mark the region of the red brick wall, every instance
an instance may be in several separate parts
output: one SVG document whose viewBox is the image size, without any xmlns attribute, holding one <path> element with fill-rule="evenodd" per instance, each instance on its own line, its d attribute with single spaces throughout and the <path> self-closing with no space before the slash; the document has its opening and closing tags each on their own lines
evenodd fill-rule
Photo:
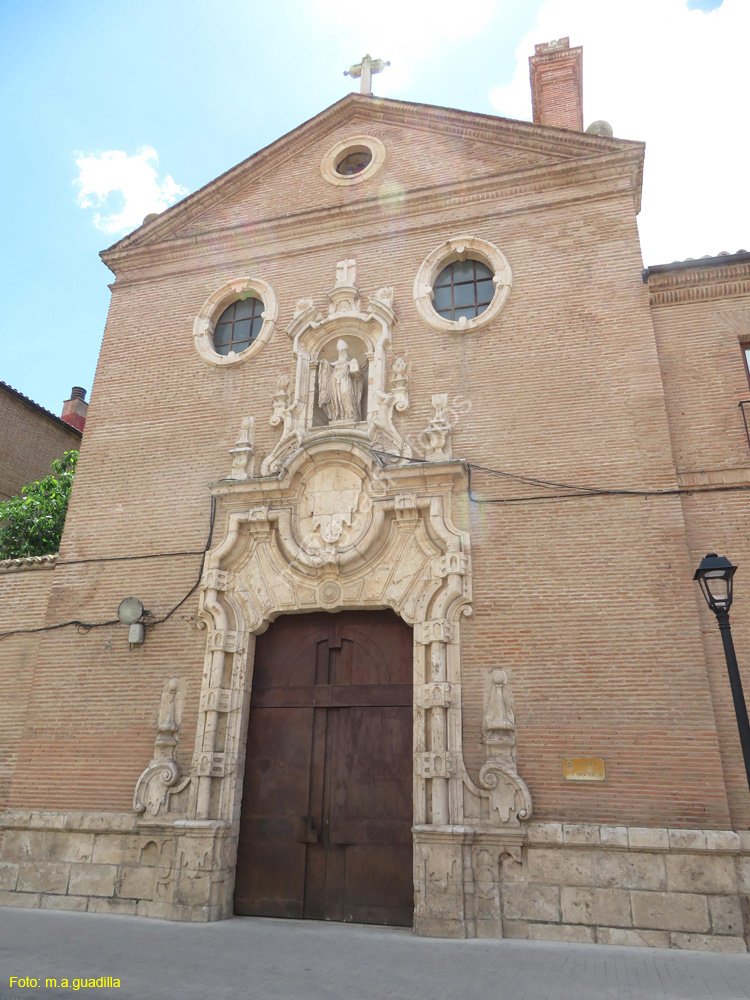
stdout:
<svg viewBox="0 0 750 1000">
<path fill-rule="evenodd" d="M 676 464 L 682 486 L 705 487 L 750 484 L 750 450 L 738 402 L 750 399 L 747 374 L 742 356 L 742 344 L 750 342 L 750 264 L 738 265 L 723 277 L 720 267 L 691 269 L 651 277 L 649 283 L 654 301 L 653 313 Z M 731 613 L 734 639 L 746 696 L 750 695 L 750 548 L 747 492 L 693 493 L 682 500 L 692 568 L 710 550 L 726 556 L 739 566 L 735 579 L 735 598 Z M 733 823 L 739 828 L 750 824 L 750 803 L 723 651 L 715 619 L 696 592 L 716 721 Z"/>
<path fill-rule="evenodd" d="M 438 389 L 472 404 L 454 431 L 453 455 L 477 464 L 563 483 L 656 490 L 676 486 L 663 389 L 627 176 L 585 182 L 571 171 L 566 190 L 502 186 L 482 200 L 436 196 L 428 203 L 384 202 L 378 216 L 328 214 L 314 227 L 292 216 L 279 230 L 238 227 L 266 214 L 372 197 L 397 185 L 431 184 L 477 170 L 476 148 L 461 139 L 433 141 L 421 131 L 368 129 L 362 123 L 331 131 L 257 190 L 205 214 L 199 226 L 212 240 L 176 239 L 123 267 L 114 289 L 80 461 L 47 620 L 106 620 L 130 593 L 157 616 L 165 612 L 194 584 L 200 556 L 156 557 L 203 548 L 210 514 L 207 484 L 229 473 L 231 448 L 245 414 L 256 416 L 256 454 L 266 455 L 278 438 L 267 422 L 277 374 L 293 372 L 292 345 L 284 330 L 301 295 L 324 307 L 338 259 L 355 257 L 362 296 L 392 284 L 398 320 L 392 351 L 409 361 L 412 410 L 396 419 L 401 432 L 418 435 L 431 417 L 430 395 Z M 677 499 L 603 498 L 571 501 L 460 506 L 456 520 L 472 534 L 475 615 L 462 623 L 466 761 L 474 773 L 484 758 L 480 737 L 484 677 L 491 666 L 507 669 L 516 699 L 520 771 L 531 788 L 538 818 L 674 826 L 727 827 L 729 814 L 681 506 Z M 206 635 L 194 626 L 195 596 L 167 624 L 149 631 L 144 647 L 129 652 L 124 627 L 51 633 L 43 641 L 29 724 L 12 793 L 13 805 L 130 809 L 135 779 L 150 758 L 163 679 L 179 674 L 189 679 L 179 755 L 187 765 L 196 717 Z M 421 322 L 412 298 L 414 275 L 425 256 L 444 240 L 469 231 L 498 245 L 512 264 L 515 284 L 505 309 L 487 329 L 465 334 L 442 334 Z M 229 279 L 247 274 L 273 286 L 280 308 L 274 338 L 249 363 L 219 370 L 202 363 L 193 346 L 192 322 L 206 298 Z M 345 133 L 380 133 L 389 145 L 388 161 L 372 182 L 346 192 L 323 185 L 318 166 L 322 153 Z M 561 756 L 575 752 L 605 757 L 609 782 L 578 787 L 561 779 Z M 485 497 L 526 495 L 528 486 L 476 475 L 475 491 Z M 64 566 L 71 560 L 135 555 L 155 558 Z"/>
<path fill-rule="evenodd" d="M 0 755 L 0 810 L 8 804 L 11 781 L 15 770 L 18 749 L 26 723 L 27 710 L 40 643 L 40 634 L 24 634 L 0 639 Z M 0 634 L 19 629 L 32 629 L 43 625 L 49 592 L 54 573 L 48 569 L 0 571 Z"/>
<path fill-rule="evenodd" d="M 61 458 L 64 451 L 80 449 L 81 435 L 72 429 L 62 425 L 36 407 L 25 402 L 0 385 L 0 501 L 18 494 L 25 485 L 40 479 L 51 473 L 50 465 L 53 460 Z"/>
</svg>

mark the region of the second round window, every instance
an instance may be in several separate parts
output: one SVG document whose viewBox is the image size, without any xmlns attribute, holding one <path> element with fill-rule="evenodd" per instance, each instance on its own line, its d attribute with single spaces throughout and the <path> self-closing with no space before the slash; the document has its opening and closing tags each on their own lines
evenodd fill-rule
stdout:
<svg viewBox="0 0 750 1000">
<path fill-rule="evenodd" d="M 466 259 L 462 261 L 455 261 L 440 271 L 433 285 L 433 307 L 440 316 L 449 321 L 456 321 L 463 317 L 470 319 L 477 317 L 486 310 L 492 301 L 495 291 L 492 271 L 483 263 L 474 259 Z"/>
<path fill-rule="evenodd" d="M 214 329 L 213 340 L 216 353 L 226 356 L 231 352 L 238 354 L 247 349 L 257 337 L 263 323 L 262 313 L 264 308 L 263 302 L 255 296 L 233 302 L 220 316 Z"/>
</svg>

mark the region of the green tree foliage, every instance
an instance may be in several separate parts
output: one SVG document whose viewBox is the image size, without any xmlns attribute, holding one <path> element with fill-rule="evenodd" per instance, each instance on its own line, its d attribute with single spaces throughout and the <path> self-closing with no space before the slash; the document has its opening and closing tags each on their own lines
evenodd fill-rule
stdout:
<svg viewBox="0 0 750 1000">
<path fill-rule="evenodd" d="M 64 453 L 63 459 L 52 461 L 53 474 L 26 486 L 19 495 L 0 503 L 0 559 L 50 554 L 58 552 L 79 452 L 72 450 Z"/>
</svg>

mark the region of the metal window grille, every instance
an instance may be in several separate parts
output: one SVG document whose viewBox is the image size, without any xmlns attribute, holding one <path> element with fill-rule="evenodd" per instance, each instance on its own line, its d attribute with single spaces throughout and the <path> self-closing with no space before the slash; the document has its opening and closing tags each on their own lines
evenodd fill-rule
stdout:
<svg viewBox="0 0 750 1000">
<path fill-rule="evenodd" d="M 441 271 L 434 283 L 433 290 L 433 306 L 438 314 L 448 320 L 455 321 L 463 317 L 470 319 L 480 315 L 491 303 L 495 290 L 492 271 L 485 265 L 477 260 L 468 259 L 463 261 L 455 261 Z"/>
<path fill-rule="evenodd" d="M 227 355 L 231 352 L 239 353 L 247 349 L 259 334 L 263 321 L 262 313 L 264 308 L 262 301 L 254 296 L 233 303 L 223 312 L 216 324 L 214 331 L 214 350 L 221 355 Z"/>
</svg>

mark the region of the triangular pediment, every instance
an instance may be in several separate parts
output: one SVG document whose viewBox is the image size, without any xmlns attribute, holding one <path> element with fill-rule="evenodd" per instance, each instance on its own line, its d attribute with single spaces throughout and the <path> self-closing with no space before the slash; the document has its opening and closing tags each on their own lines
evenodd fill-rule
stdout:
<svg viewBox="0 0 750 1000">
<path fill-rule="evenodd" d="M 107 263 L 124 251 L 155 246 L 205 234 L 307 218 L 314 212 L 336 211 L 360 203 L 384 202 L 467 184 L 525 176 L 580 161 L 589 163 L 624 155 L 642 162 L 643 144 L 451 109 L 351 94 L 256 153 L 119 241 L 101 255 Z M 377 175 L 365 184 L 339 187 L 325 180 L 320 163 L 333 145 L 355 135 L 373 135 L 384 144 L 387 156 Z"/>
</svg>

